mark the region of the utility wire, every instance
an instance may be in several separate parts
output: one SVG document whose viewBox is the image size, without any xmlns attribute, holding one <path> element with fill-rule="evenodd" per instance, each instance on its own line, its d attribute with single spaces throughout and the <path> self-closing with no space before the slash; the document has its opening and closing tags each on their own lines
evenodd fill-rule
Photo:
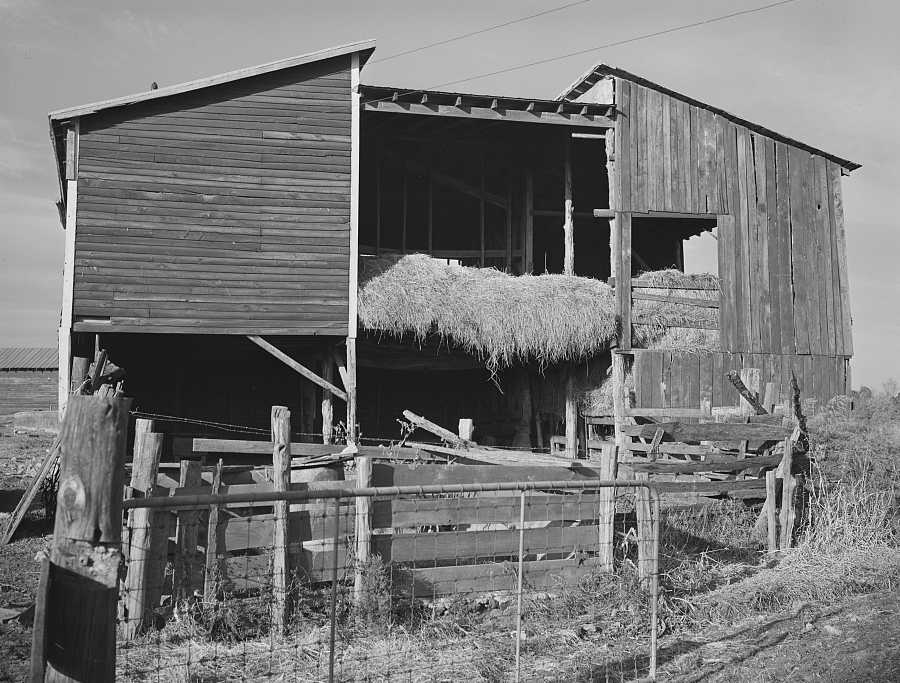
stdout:
<svg viewBox="0 0 900 683">
<path fill-rule="evenodd" d="M 506 22 L 458 36 L 392 55 L 382 58 L 372 60 L 367 63 L 372 64 L 386 61 L 415 53 L 491 31 L 519 23 L 567 9 L 576 6 L 590 2 L 593 0 L 580 0 L 576 2 L 528 16 Z"/>
<path fill-rule="evenodd" d="M 676 32 L 762 11 L 795 2 L 797 0 L 783 0 L 768 5 L 732 13 L 711 19 L 696 22 L 610 43 L 581 50 L 529 63 L 503 69 L 475 76 L 447 82 L 427 89 L 434 90 L 457 84 L 544 64 L 617 46 L 644 40 L 655 37 Z"/>
</svg>

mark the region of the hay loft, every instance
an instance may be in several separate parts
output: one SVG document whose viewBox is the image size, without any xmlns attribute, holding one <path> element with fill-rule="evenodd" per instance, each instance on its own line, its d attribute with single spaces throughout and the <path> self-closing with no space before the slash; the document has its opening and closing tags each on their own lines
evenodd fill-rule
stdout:
<svg viewBox="0 0 900 683">
<path fill-rule="evenodd" d="M 410 334 L 420 339 L 436 334 L 442 342 L 460 347 L 480 358 L 493 371 L 520 361 L 536 360 L 543 366 L 563 361 L 579 361 L 607 349 L 619 330 L 612 288 L 604 282 L 590 278 L 555 274 L 512 276 L 491 268 L 472 268 L 418 254 L 401 257 L 364 258 L 360 269 L 359 318 L 362 328 L 399 337 Z M 671 327 L 715 323 L 716 309 L 656 301 L 638 301 L 634 313 L 650 323 L 638 325 L 637 338 L 649 347 L 658 342 L 669 348 L 697 349 L 706 347 L 711 342 L 709 330 L 691 328 L 687 334 L 674 334 Z M 685 290 L 689 286 L 716 287 L 716 278 L 710 275 L 694 276 L 671 270 L 648 273 L 635 279 L 637 283 L 659 285 L 647 291 L 666 295 L 674 285 L 683 296 L 714 299 L 718 294 L 715 289 Z"/>
</svg>

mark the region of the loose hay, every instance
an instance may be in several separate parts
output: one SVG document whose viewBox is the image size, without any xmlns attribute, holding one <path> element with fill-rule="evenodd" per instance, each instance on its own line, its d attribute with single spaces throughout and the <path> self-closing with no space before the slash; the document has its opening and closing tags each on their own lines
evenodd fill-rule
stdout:
<svg viewBox="0 0 900 683">
<path fill-rule="evenodd" d="M 552 274 L 512 276 L 491 268 L 476 268 L 450 264 L 419 253 L 402 257 L 362 257 L 358 306 L 360 325 L 370 330 L 395 336 L 412 335 L 421 340 L 436 334 L 444 343 L 456 345 L 482 360 L 492 372 L 517 362 L 535 360 L 543 366 L 563 361 L 579 361 L 607 349 L 619 330 L 613 290 L 604 282 L 590 278 Z M 651 324 L 636 325 L 635 337 L 640 347 L 700 350 L 719 346 L 717 331 L 691 328 L 671 329 L 678 325 L 715 324 L 719 318 L 716 309 L 666 302 L 635 300 L 634 314 L 651 320 Z M 717 290 L 669 289 L 675 285 L 709 287 L 719 284 L 713 275 L 686 275 L 674 269 L 643 274 L 635 282 L 657 285 L 649 293 L 716 299 Z"/>
</svg>

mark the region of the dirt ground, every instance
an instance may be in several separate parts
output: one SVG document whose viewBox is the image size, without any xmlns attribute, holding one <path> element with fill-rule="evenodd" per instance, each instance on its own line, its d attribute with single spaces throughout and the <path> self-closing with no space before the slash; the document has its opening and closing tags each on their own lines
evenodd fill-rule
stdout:
<svg viewBox="0 0 900 683">
<path fill-rule="evenodd" d="M 709 682 L 821 681 L 834 683 L 855 681 L 900 682 L 900 587 L 893 590 L 862 596 L 825 608 L 814 605 L 797 605 L 790 612 L 751 619 L 722 630 L 664 637 L 659 645 L 660 680 L 682 683 Z M 33 603 L 39 575 L 39 556 L 49 548 L 51 528 L 37 502 L 11 544 L 0 549 L 0 622 Z M 0 525 L 4 529 L 9 517 L 53 441 L 53 435 L 35 432 L 16 433 L 10 417 L 0 417 Z M 0 681 L 27 681 L 31 639 L 31 625 L 15 619 L 0 624 Z"/>
</svg>

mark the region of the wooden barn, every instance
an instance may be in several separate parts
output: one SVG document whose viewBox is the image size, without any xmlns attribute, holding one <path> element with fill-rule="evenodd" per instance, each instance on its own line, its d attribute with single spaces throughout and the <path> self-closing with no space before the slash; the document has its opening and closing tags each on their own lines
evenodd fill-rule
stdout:
<svg viewBox="0 0 900 683">
<path fill-rule="evenodd" d="M 616 420 L 643 412 L 659 415 L 737 404 L 738 395 L 723 377 L 728 370 L 760 368 L 760 381 L 784 391 L 793 370 L 805 397 L 826 401 L 849 391 L 852 340 L 840 178 L 859 166 L 619 69 L 598 65 L 553 101 L 366 85 L 359 76 L 376 43 L 363 41 L 282 61 L 49 114 L 65 211 L 66 239 L 62 323 L 59 331 L 60 405 L 65 404 L 74 358 L 92 357 L 98 347 L 128 373 L 124 385 L 138 412 L 158 416 L 160 428 L 185 437 L 268 427 L 271 405 L 291 406 L 295 434 L 331 441 L 333 412 L 355 438 L 397 439 L 404 408 L 454 429 L 460 418 L 474 418 L 477 438 L 544 449 L 556 430 L 573 450 L 579 425 L 577 381 L 606 373 L 617 357 L 631 380 Z M 566 276 L 609 292 L 611 331 L 583 348 L 537 357 L 521 347 L 491 365 L 493 348 L 465 343 L 436 319 L 416 326 L 362 324 L 370 315 L 362 280 L 415 253 L 449 269 L 494 268 L 513 298 L 516 282 L 539 283 Z M 683 271 L 684 242 L 709 231 L 718 239 L 718 271 L 699 304 L 688 283 L 653 281 L 653 271 Z M 703 347 L 643 344 L 643 329 L 661 325 L 640 312 L 658 301 L 704 311 L 660 324 L 710 332 Z M 560 328 L 526 307 L 513 318 L 552 335 Z M 565 407 L 555 413 L 537 399 L 556 382 Z M 479 303 L 457 316 L 481 329 Z M 439 295 L 447 283 L 438 274 L 426 286 Z M 564 313 L 567 297 L 562 296 L 542 303 Z"/>
<path fill-rule="evenodd" d="M 58 354 L 56 348 L 0 348 L 0 415 L 8 415 L 23 411 L 47 411 L 56 409 L 58 397 Z"/>
</svg>

